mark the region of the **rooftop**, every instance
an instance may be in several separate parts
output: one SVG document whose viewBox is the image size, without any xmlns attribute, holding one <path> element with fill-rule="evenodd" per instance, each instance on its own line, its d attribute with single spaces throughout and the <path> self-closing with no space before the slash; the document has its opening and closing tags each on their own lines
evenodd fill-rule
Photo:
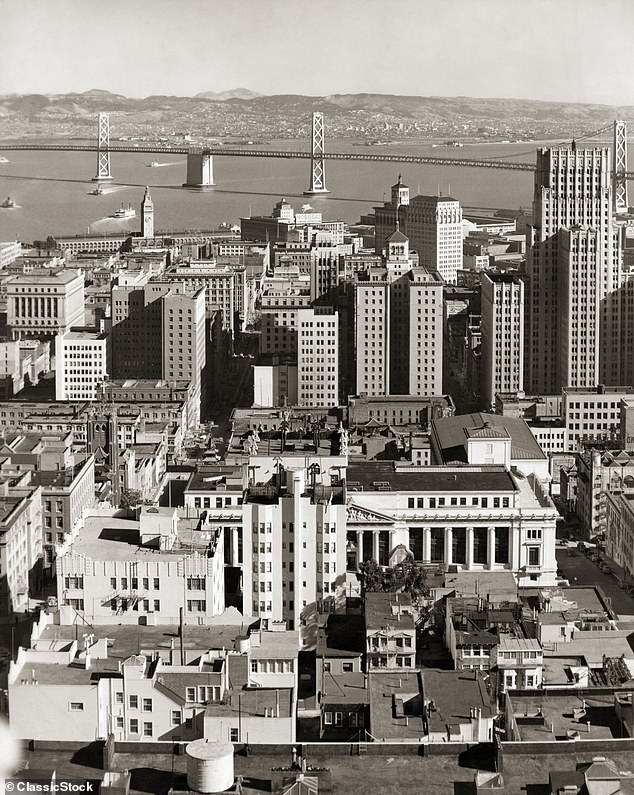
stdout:
<svg viewBox="0 0 634 795">
<path fill-rule="evenodd" d="M 493 709 L 491 698 L 486 686 L 486 681 L 478 671 L 451 671 L 436 669 L 426 669 L 421 673 L 423 688 L 423 694 L 426 701 L 433 700 L 435 709 L 429 711 L 429 731 L 443 731 L 453 724 L 463 723 L 469 719 L 470 709 L 475 708 L 481 709 L 482 718 L 493 717 L 497 712 Z"/>
<path fill-rule="evenodd" d="M 370 702 L 370 691 L 368 687 L 368 678 L 366 674 L 359 672 L 347 672 L 334 675 L 330 672 L 324 671 L 322 681 L 322 702 L 326 704 L 365 704 Z"/>
<path fill-rule="evenodd" d="M 549 742 L 565 739 L 577 732 L 581 740 L 596 740 L 617 738 L 621 736 L 619 721 L 615 713 L 613 695 L 580 696 L 543 693 L 535 696 L 526 697 L 515 695 L 507 696 L 511 701 L 511 708 L 518 724 L 517 728 L 522 741 Z"/>
<path fill-rule="evenodd" d="M 393 462 L 366 462 L 349 464 L 346 475 L 348 492 L 356 490 L 364 490 L 368 491 L 383 490 L 443 493 L 448 492 L 480 491 L 499 492 L 515 492 L 516 485 L 509 472 L 502 466 L 480 466 L 458 467 L 432 466 L 413 471 L 405 469 L 395 470 Z M 387 484 L 387 490 L 383 484 Z"/>
<path fill-rule="evenodd" d="M 347 615 L 329 614 L 324 625 L 319 627 L 317 646 L 317 657 L 342 657 L 347 658 L 361 656 L 365 651 L 365 624 L 362 616 L 354 614 Z"/>
<path fill-rule="evenodd" d="M 370 702 L 370 715 L 372 735 L 379 741 L 392 739 L 416 741 L 422 739 L 425 733 L 423 723 L 420 678 L 417 672 L 386 673 L 373 671 L 369 676 Z"/>
<path fill-rule="evenodd" d="M 517 460 L 531 459 L 546 460 L 546 456 L 540 447 L 524 420 L 501 415 L 482 413 L 474 413 L 434 419 L 432 423 L 433 434 L 437 441 L 443 461 L 447 463 L 455 461 L 467 461 L 467 454 L 465 446 L 465 439 L 475 431 L 488 429 L 492 432 L 505 432 L 511 437 L 511 458 Z"/>
<path fill-rule="evenodd" d="M 82 555 L 91 560 L 128 560 L 132 561 L 140 559 L 172 559 L 179 554 L 184 557 L 194 551 L 206 551 L 210 543 L 197 528 L 198 520 L 180 520 L 178 526 L 178 539 L 171 551 L 164 551 L 153 548 L 140 546 L 139 525 L 137 521 L 106 516 L 89 516 L 74 541 L 70 543 L 67 552 Z"/>
<path fill-rule="evenodd" d="M 412 601 L 409 595 L 401 593 L 375 592 L 367 592 L 365 596 L 365 621 L 366 631 L 371 631 L 390 625 L 393 629 L 414 630 L 415 624 L 412 612 Z"/>
</svg>

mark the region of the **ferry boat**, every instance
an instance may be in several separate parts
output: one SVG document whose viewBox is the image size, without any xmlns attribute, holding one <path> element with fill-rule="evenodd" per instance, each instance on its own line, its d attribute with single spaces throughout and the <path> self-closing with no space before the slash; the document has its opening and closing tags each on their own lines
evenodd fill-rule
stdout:
<svg viewBox="0 0 634 795">
<path fill-rule="evenodd" d="M 1 155 L 0 156 L 0 164 L 5 164 L 10 162 L 7 158 Z"/>
<path fill-rule="evenodd" d="M 161 165 L 158 161 L 154 160 L 147 164 L 146 163 L 147 167 L 157 167 Z"/>
<path fill-rule="evenodd" d="M 134 208 L 129 204 L 128 204 L 127 208 L 121 205 L 120 209 L 115 212 L 111 217 L 119 219 L 127 218 L 131 218 L 136 216 L 136 212 Z"/>
<path fill-rule="evenodd" d="M 103 189 L 101 185 L 97 185 L 90 193 L 92 195 L 101 195 L 104 193 Z"/>
<path fill-rule="evenodd" d="M 16 203 L 15 202 L 11 197 L 7 197 L 0 205 L 1 208 L 12 208 L 16 207 Z"/>
</svg>

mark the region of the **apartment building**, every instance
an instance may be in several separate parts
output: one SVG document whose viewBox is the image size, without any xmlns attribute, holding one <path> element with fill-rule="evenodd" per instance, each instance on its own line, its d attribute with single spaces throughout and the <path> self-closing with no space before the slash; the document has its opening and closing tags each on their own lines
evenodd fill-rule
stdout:
<svg viewBox="0 0 634 795">
<path fill-rule="evenodd" d="M 61 401 L 95 401 L 98 397 L 99 387 L 111 375 L 111 352 L 109 334 L 98 330 L 86 328 L 74 328 L 63 334 L 58 334 L 55 339 L 55 399 Z"/>
</svg>

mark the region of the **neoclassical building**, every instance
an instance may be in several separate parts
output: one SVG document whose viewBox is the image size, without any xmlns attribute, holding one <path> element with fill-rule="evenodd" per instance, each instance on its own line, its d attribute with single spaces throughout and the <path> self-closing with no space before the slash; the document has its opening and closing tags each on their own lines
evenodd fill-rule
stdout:
<svg viewBox="0 0 634 795">
<path fill-rule="evenodd" d="M 521 587 L 554 585 L 556 581 L 555 538 L 556 509 L 540 480 L 533 475 L 524 476 L 497 465 L 467 466 L 433 466 L 420 469 L 398 468 L 392 463 L 366 463 L 349 465 L 346 475 L 347 529 L 347 569 L 356 569 L 361 562 L 374 559 L 381 565 L 392 565 L 409 551 L 417 562 L 443 564 L 450 571 L 511 571 Z"/>
</svg>

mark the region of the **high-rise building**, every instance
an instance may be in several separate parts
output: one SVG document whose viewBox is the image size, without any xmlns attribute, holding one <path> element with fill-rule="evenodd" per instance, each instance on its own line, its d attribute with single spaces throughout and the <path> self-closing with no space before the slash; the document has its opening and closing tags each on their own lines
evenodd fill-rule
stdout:
<svg viewBox="0 0 634 795">
<path fill-rule="evenodd" d="M 329 307 L 300 308 L 297 313 L 298 339 L 298 406 L 333 407 L 339 404 L 338 350 L 339 346 L 339 329 L 337 312 Z"/>
<path fill-rule="evenodd" d="M 370 268 L 366 279 L 359 281 L 356 286 L 355 317 L 357 393 L 375 396 L 404 394 L 422 396 L 438 395 L 442 390 L 442 282 L 425 268 L 416 266 L 410 255 L 408 238 L 397 229 L 387 239 L 387 255 L 384 268 Z"/>
<path fill-rule="evenodd" d="M 149 282 L 145 284 L 114 285 L 112 289 L 112 322 L 113 378 L 152 378 L 168 380 L 189 380 L 194 386 L 196 394 L 200 399 L 201 373 L 205 363 L 205 288 L 188 292 L 183 283 L 174 282 Z"/>
<path fill-rule="evenodd" d="M 593 387 L 597 383 L 602 361 L 608 352 L 608 337 L 612 332 L 601 319 L 606 296 L 617 288 L 619 279 L 619 258 L 615 254 L 611 201 L 609 148 L 579 149 L 574 145 L 538 150 L 533 209 L 533 226 L 529 228 L 527 244 L 527 271 L 530 281 L 528 300 L 525 365 L 526 371 L 525 386 L 531 391 L 543 394 L 552 394 L 573 383 L 577 386 Z"/>
<path fill-rule="evenodd" d="M 141 206 L 141 214 L 142 220 L 141 237 L 150 239 L 154 237 L 154 205 L 149 192 L 149 187 L 146 187 Z"/>
<path fill-rule="evenodd" d="M 411 200 L 407 209 L 407 232 L 411 248 L 418 253 L 420 265 L 437 272 L 445 282 L 455 284 L 457 280 L 457 271 L 462 269 L 462 210 L 460 204 L 456 199 L 446 196 L 416 196 Z"/>
<path fill-rule="evenodd" d="M 98 398 L 98 388 L 110 375 L 110 342 L 108 333 L 93 329 L 74 328 L 64 334 L 59 334 L 55 341 L 55 399 L 59 401 L 92 401 Z"/>
<path fill-rule="evenodd" d="M 523 389 L 524 326 L 524 282 L 520 277 L 514 274 L 483 273 L 481 279 L 481 335 L 482 355 L 481 360 L 482 396 L 487 408 L 494 407 L 496 393 L 514 393 Z"/>
</svg>

